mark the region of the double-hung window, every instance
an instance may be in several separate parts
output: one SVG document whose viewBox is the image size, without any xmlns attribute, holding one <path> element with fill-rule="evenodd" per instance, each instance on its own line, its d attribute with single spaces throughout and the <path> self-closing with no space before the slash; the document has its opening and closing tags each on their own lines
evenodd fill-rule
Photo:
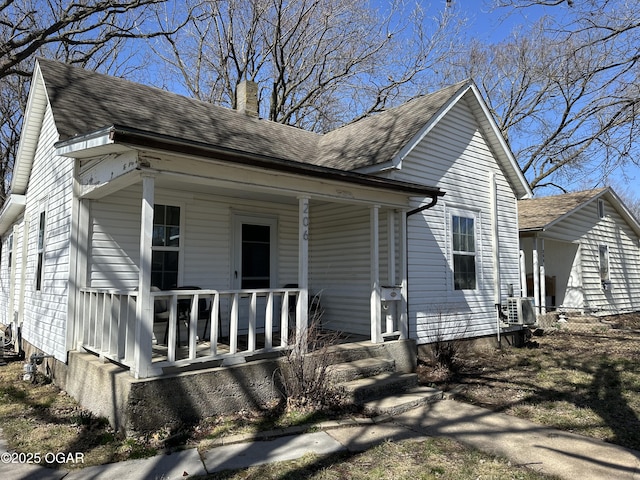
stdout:
<svg viewBox="0 0 640 480">
<path fill-rule="evenodd" d="M 36 291 L 42 291 L 44 273 L 45 251 L 45 239 L 46 217 L 45 211 L 41 211 L 39 218 L 37 244 L 37 259 L 36 282 Z"/>
<path fill-rule="evenodd" d="M 476 264 L 476 239 L 475 226 L 476 220 L 474 215 L 453 214 L 451 217 L 451 235 L 454 290 L 475 290 L 477 285 Z"/>
<path fill-rule="evenodd" d="M 607 284 L 610 280 L 609 261 L 609 251 L 607 245 L 599 245 L 599 270 L 601 282 L 605 289 Z"/>
<path fill-rule="evenodd" d="M 14 235 L 15 234 L 11 233 L 8 238 L 7 244 L 8 256 L 8 262 L 7 262 L 9 274 L 11 270 L 13 262 L 13 255 L 14 239 Z"/>
<path fill-rule="evenodd" d="M 175 289 L 178 285 L 180 241 L 181 236 L 180 227 L 180 207 L 174 206 L 155 204 L 154 209 L 153 231 L 152 248 L 152 264 L 151 279 L 152 285 L 164 290 Z"/>
</svg>

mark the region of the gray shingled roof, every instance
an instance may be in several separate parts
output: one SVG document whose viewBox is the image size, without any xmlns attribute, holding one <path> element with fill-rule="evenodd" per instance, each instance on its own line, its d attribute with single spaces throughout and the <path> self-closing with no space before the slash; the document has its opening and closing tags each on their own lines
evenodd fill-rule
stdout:
<svg viewBox="0 0 640 480">
<path fill-rule="evenodd" d="M 346 125 L 324 135 L 320 141 L 317 160 L 318 164 L 338 168 L 354 169 L 390 161 L 412 140 L 429 121 L 452 97 L 458 91 L 469 83 L 465 81 L 450 86 L 428 95 L 417 97 L 399 106 Z"/>
<path fill-rule="evenodd" d="M 287 160 L 301 160 L 312 155 L 319 139 L 319 135 L 295 128 L 251 117 L 235 111 L 148 86 L 78 68 L 54 61 L 40 59 L 39 62 L 56 124 L 62 140 L 91 133 L 113 125 L 129 127 L 159 135 L 251 153 L 267 155 Z"/>
<path fill-rule="evenodd" d="M 53 61 L 40 59 L 39 62 L 56 124 L 62 141 L 94 132 L 114 125 L 133 128 L 155 134 L 246 153 L 262 155 L 349 171 L 361 167 L 389 161 L 406 145 L 463 84 L 457 84 L 434 93 L 417 98 L 403 105 L 355 122 L 324 135 L 309 132 L 301 129 L 251 117 L 236 111 L 122 79 L 101 74 Z"/>
<path fill-rule="evenodd" d="M 608 188 L 596 189 L 552 196 L 521 200 L 518 203 L 518 217 L 520 230 L 541 230 L 548 226 L 562 217 L 572 212 L 599 195 Z"/>
</svg>

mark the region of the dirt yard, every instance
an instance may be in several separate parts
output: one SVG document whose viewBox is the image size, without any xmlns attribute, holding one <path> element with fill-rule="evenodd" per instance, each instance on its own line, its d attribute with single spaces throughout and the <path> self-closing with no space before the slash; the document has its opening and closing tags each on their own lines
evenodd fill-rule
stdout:
<svg viewBox="0 0 640 480">
<path fill-rule="evenodd" d="M 453 371 L 446 371 L 427 362 L 420 362 L 419 372 L 422 383 L 434 385 L 452 393 L 457 399 L 531 420 L 546 425 L 593 437 L 634 449 L 640 450 L 640 315 L 623 315 L 581 324 L 571 323 L 547 329 L 539 336 L 533 336 L 525 348 L 486 349 L 481 351 L 459 349 Z"/>
</svg>

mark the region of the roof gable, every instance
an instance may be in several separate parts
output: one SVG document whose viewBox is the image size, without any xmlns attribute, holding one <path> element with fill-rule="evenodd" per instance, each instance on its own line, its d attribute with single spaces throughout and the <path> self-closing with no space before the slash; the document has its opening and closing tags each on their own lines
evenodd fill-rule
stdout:
<svg viewBox="0 0 640 480">
<path fill-rule="evenodd" d="M 389 168 L 400 168 L 404 159 L 458 103 L 464 101 L 468 102 L 482 132 L 497 162 L 518 198 L 526 198 L 531 196 L 532 192 L 514 156 L 500 131 L 475 83 L 469 79 L 450 86 L 428 95 L 418 97 L 402 105 L 343 127 L 325 135 L 320 143 L 327 162 L 346 167 L 350 161 L 351 168 L 368 173 L 373 173 Z"/>
<path fill-rule="evenodd" d="M 639 237 L 640 235 L 640 225 L 637 220 L 614 191 L 609 187 L 538 198 L 518 201 L 518 210 L 519 228 L 520 232 L 531 231 L 541 231 L 546 230 L 561 222 L 568 217 L 583 209 L 599 198 L 606 198 L 621 216 L 631 227 Z"/>
<path fill-rule="evenodd" d="M 417 97 L 401 105 L 346 125 L 324 135 L 320 142 L 320 152 L 316 161 L 321 164 L 348 169 L 360 169 L 393 161 L 412 140 L 433 118 L 437 113 L 466 82 L 461 82 L 428 95 Z"/>
</svg>

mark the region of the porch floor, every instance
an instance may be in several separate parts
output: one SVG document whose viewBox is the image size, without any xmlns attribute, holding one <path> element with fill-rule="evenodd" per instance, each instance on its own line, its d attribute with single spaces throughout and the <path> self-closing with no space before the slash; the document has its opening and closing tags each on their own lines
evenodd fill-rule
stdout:
<svg viewBox="0 0 640 480">
<path fill-rule="evenodd" d="M 368 340 L 367 336 L 358 334 L 332 331 L 322 332 L 321 337 L 325 338 L 333 344 L 340 344 L 362 342 Z M 152 354 L 152 361 L 157 362 L 166 361 L 168 358 L 168 345 L 157 343 L 153 345 Z M 202 358 L 211 356 L 211 342 L 208 340 L 198 340 L 196 344 L 196 358 Z M 181 360 L 189 359 L 189 346 L 184 340 L 180 345 L 176 347 L 175 357 L 176 361 Z M 222 356 L 230 353 L 230 348 L 227 337 L 222 337 L 217 344 L 217 356 Z M 237 346 L 237 353 L 241 354 L 248 350 L 248 334 L 243 335 L 238 335 Z M 255 348 L 251 353 L 260 353 L 264 351 L 265 345 L 265 341 L 264 334 L 256 334 Z M 281 340 L 279 333 L 274 333 L 272 340 L 272 350 L 279 349 Z"/>
</svg>

